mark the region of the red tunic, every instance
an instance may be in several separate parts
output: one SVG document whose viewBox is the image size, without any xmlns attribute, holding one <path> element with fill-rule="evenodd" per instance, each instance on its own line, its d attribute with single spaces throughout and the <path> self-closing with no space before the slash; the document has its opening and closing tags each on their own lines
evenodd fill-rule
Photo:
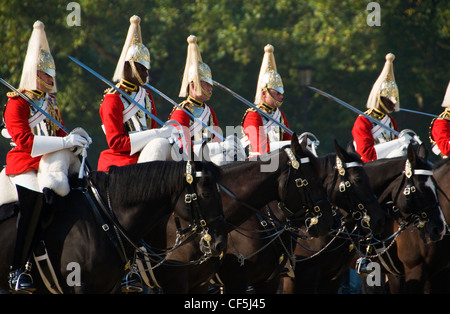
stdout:
<svg viewBox="0 0 450 314">
<path fill-rule="evenodd" d="M 353 138 L 355 142 L 356 146 L 356 152 L 360 155 L 363 162 L 373 161 L 377 159 L 377 155 L 374 146 L 374 139 L 372 134 L 372 130 L 373 126 L 371 121 L 365 117 L 360 114 L 355 121 L 352 131 Z M 390 116 L 389 116 L 391 120 L 394 130 L 398 131 L 397 125 L 394 119 Z"/>
<path fill-rule="evenodd" d="M 185 130 L 189 130 L 192 119 L 193 120 L 187 113 L 182 110 L 178 108 L 177 108 L 172 111 L 172 112 L 169 118 L 169 120 L 173 120 L 177 121 L 180 125 L 184 127 Z M 210 118 L 208 119 L 208 123 L 203 122 L 209 126 L 214 127 L 214 130 L 217 130 L 218 126 L 218 120 L 214 110 L 209 106 L 208 106 L 210 110 Z M 190 109 L 186 108 L 186 104 L 190 104 L 188 100 L 187 100 L 180 105 L 187 110 L 189 110 Z M 186 140 L 188 147 L 190 144 L 190 138 L 186 138 L 185 140 Z M 212 139 L 214 139 L 216 135 L 212 134 Z M 190 137 L 194 136 L 194 134 L 190 134 Z M 174 126 L 178 126 L 175 123 Z M 212 120 L 212 126 L 211 123 L 211 118 Z M 185 138 L 186 136 L 186 131 L 185 133 Z M 203 131 L 204 127 L 202 127 Z M 180 148 L 184 149 L 183 147 Z"/>
<path fill-rule="evenodd" d="M 42 156 L 35 157 L 31 157 L 31 153 L 35 135 L 33 134 L 28 121 L 31 115 L 30 104 L 19 96 L 11 96 L 10 98 L 7 103 L 4 115 L 6 126 L 8 132 L 16 146 L 16 147 L 7 153 L 6 160 L 6 168 L 5 173 L 8 175 L 16 175 L 38 169 L 39 163 Z M 56 136 L 64 136 L 67 134 L 61 128 L 56 132 Z M 59 113 L 56 107 L 55 109 L 58 115 Z M 53 100 L 54 96 L 50 95 Z"/>
<path fill-rule="evenodd" d="M 169 120 L 173 120 L 177 121 L 181 125 L 188 128 L 190 127 L 191 117 L 186 113 L 182 110 L 178 108 L 174 110 L 170 116 Z M 218 121 L 214 110 L 209 106 L 213 123 L 216 128 L 218 125 Z"/>
<path fill-rule="evenodd" d="M 262 116 L 256 111 L 248 110 L 246 114 L 242 123 L 243 129 L 250 142 L 251 148 L 253 153 L 257 153 L 262 154 L 270 152 L 270 144 L 267 137 L 266 133 L 260 131 L 264 130 Z M 284 113 L 280 109 L 281 116 L 283 123 L 286 127 L 290 129 L 287 119 Z M 283 130 L 283 134 L 282 141 L 291 140 L 291 135 Z"/>
<path fill-rule="evenodd" d="M 434 120 L 431 130 L 431 138 L 436 144 L 442 154 L 446 156 L 450 156 L 450 121 L 440 118 Z"/>
<path fill-rule="evenodd" d="M 131 144 L 128 132 L 125 127 L 123 120 L 124 105 L 117 90 L 115 93 L 107 93 L 104 97 L 103 101 L 100 107 L 100 116 L 103 122 L 106 139 L 109 149 L 102 151 L 99 157 L 98 164 L 98 171 L 108 171 L 110 166 L 122 166 L 137 163 L 140 153 L 136 153 L 130 156 Z M 149 92 L 147 92 L 152 104 L 151 109 L 151 113 L 156 117 L 156 110 L 152 96 Z M 151 121 L 151 129 L 158 127 L 157 123 L 153 118 Z"/>
</svg>

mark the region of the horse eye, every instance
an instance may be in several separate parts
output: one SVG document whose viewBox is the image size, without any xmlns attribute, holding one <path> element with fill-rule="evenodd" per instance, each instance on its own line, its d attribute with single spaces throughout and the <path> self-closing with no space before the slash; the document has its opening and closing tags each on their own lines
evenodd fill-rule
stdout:
<svg viewBox="0 0 450 314">
<path fill-rule="evenodd" d="M 202 193 L 202 197 L 205 198 L 209 198 L 210 196 L 210 192 L 208 191 L 206 191 Z"/>
</svg>

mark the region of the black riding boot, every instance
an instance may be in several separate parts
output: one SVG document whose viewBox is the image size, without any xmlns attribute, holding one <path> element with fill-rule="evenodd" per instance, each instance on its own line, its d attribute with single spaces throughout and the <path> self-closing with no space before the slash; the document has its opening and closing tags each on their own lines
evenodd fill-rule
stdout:
<svg viewBox="0 0 450 314">
<path fill-rule="evenodd" d="M 44 201 L 44 194 L 30 190 L 24 187 L 16 185 L 16 188 L 18 193 L 20 208 L 20 212 L 18 220 L 17 234 L 14 253 L 13 262 L 11 268 L 9 283 L 12 292 L 21 293 L 32 293 L 35 289 L 32 278 L 30 273 L 31 269 L 30 259 L 35 245 L 36 245 L 36 234 L 38 230 L 41 213 Z"/>
</svg>

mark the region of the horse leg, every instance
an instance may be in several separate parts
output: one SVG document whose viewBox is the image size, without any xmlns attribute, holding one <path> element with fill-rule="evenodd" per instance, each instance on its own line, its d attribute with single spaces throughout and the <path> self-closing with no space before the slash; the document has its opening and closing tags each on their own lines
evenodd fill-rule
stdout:
<svg viewBox="0 0 450 314">
<path fill-rule="evenodd" d="M 223 263 L 219 270 L 219 275 L 222 280 L 224 284 L 224 292 L 227 294 L 243 294 L 246 292 L 248 285 L 248 273 L 245 265 L 241 266 L 235 255 L 231 254 L 227 254 L 224 259 Z"/>
<path fill-rule="evenodd" d="M 283 278 L 282 276 L 283 285 L 283 289 L 282 293 L 285 294 L 294 294 L 295 290 L 294 292 L 295 285 L 294 278 L 292 278 L 288 276 L 284 276 Z"/>
<path fill-rule="evenodd" d="M 404 278 L 403 278 L 390 274 L 387 275 L 388 279 L 389 291 L 391 294 L 398 294 L 402 293 L 403 288 L 404 284 Z"/>
<path fill-rule="evenodd" d="M 424 277 L 424 269 L 423 271 L 424 266 L 423 264 L 419 264 L 417 265 L 412 266 L 414 267 L 409 267 L 405 264 L 405 293 L 410 294 L 414 293 L 419 294 L 424 293 L 424 286 L 425 282 Z"/>
<path fill-rule="evenodd" d="M 280 285 L 281 280 L 280 276 L 276 276 L 276 277 L 272 279 L 269 281 L 253 285 L 256 294 L 274 294 L 277 292 Z"/>
</svg>

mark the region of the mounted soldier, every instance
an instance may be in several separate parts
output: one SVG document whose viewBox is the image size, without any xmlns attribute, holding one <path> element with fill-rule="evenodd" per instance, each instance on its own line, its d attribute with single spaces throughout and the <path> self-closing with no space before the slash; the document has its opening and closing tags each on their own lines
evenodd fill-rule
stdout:
<svg viewBox="0 0 450 314">
<path fill-rule="evenodd" d="M 450 154 L 450 90 L 450 82 L 449 82 L 444 99 L 442 103 L 442 107 L 445 107 L 445 111 L 440 114 L 438 118 L 433 119 L 430 126 L 430 132 L 429 136 L 432 146 L 432 151 L 437 155 L 443 158 L 447 158 Z"/>
<path fill-rule="evenodd" d="M 30 258 L 37 241 L 39 227 L 43 208 L 47 206 L 47 199 L 51 197 L 51 185 L 43 185 L 40 177 L 44 160 L 50 165 L 46 170 L 51 170 L 65 182 L 54 183 L 56 193 L 64 197 L 69 191 L 67 173 L 69 164 L 66 169 L 60 165 L 64 156 L 74 157 L 90 144 L 91 140 L 84 130 L 79 129 L 68 134 L 59 127 L 64 125 L 54 95 L 57 91 L 55 62 L 52 57 L 44 28 L 44 24 L 40 21 L 36 21 L 29 41 L 18 92 L 11 92 L 7 94 L 9 99 L 4 112 L 4 120 L 6 127 L 2 134 L 11 139 L 12 150 L 8 152 L 6 159 L 6 168 L 2 171 L 2 175 L 6 174 L 16 188 L 20 214 L 18 220 L 16 241 L 9 282 L 12 292 L 31 293 L 35 290 L 32 278 L 30 274 L 31 266 Z M 59 185 L 67 186 L 65 190 L 56 191 Z M 19 93 L 26 95 L 30 102 L 20 96 Z M 54 118 L 58 125 L 45 116 Z M 58 172 L 65 173 L 66 176 L 60 176 Z M 42 112 L 36 109 L 40 108 Z"/>
<path fill-rule="evenodd" d="M 157 122 L 124 97 L 115 88 L 109 88 L 105 95 L 99 111 L 103 123 L 103 127 L 109 148 L 101 152 L 98 163 L 98 171 L 108 171 L 110 166 L 122 166 L 137 163 L 142 149 L 153 139 L 170 137 L 173 128 L 168 126 L 158 129 Z M 118 82 L 117 86 L 156 118 L 156 107 L 151 93 L 142 88 L 148 82 L 148 71 L 150 67 L 150 53 L 148 49 L 142 42 L 140 23 L 140 18 L 135 15 L 130 18 L 130 25 L 124 45 L 114 74 L 113 81 Z"/>
<path fill-rule="evenodd" d="M 265 53 L 263 59 L 258 80 L 256 94 L 254 104 L 260 109 L 268 114 L 277 121 L 289 128 L 289 124 L 285 115 L 280 109 L 284 98 L 284 89 L 282 79 L 277 70 L 274 54 L 274 47 L 271 45 L 266 45 L 264 49 Z M 246 111 L 242 120 L 242 124 L 245 134 L 244 139 L 244 146 L 249 152 L 249 157 L 257 156 L 271 151 L 271 144 L 282 141 L 287 141 L 291 139 L 291 135 L 286 132 L 272 121 L 263 116 L 254 109 L 251 108 Z"/>
<path fill-rule="evenodd" d="M 181 88 L 179 93 L 179 97 L 187 97 L 187 99 L 180 104 L 181 107 L 187 109 L 197 118 L 209 127 L 213 127 L 218 128 L 218 120 L 213 108 L 204 102 L 211 100 L 213 86 L 212 75 L 210 68 L 207 64 L 203 62 L 197 42 L 197 38 L 192 35 L 187 38 L 188 48 L 186 61 Z M 201 143 L 210 141 L 215 139 L 215 135 L 211 134 L 200 122 L 192 120 L 187 113 L 175 106 L 169 119 L 176 121 L 184 127 L 189 128 L 191 139 L 195 142 Z"/>
<path fill-rule="evenodd" d="M 373 123 L 366 117 L 359 115 L 354 124 L 352 131 L 354 148 L 361 157 L 362 161 L 366 162 L 382 158 L 401 156 L 405 156 L 407 147 L 411 139 L 410 134 L 403 134 L 399 137 L 391 131 L 377 124 Z M 400 110 L 399 91 L 394 77 L 393 64 L 395 57 L 392 53 L 386 54 L 386 61 L 382 72 L 373 86 L 367 102 L 367 110 L 365 114 L 379 121 L 384 125 L 395 131 L 398 131 L 397 123 L 391 115 L 392 112 Z"/>
</svg>

